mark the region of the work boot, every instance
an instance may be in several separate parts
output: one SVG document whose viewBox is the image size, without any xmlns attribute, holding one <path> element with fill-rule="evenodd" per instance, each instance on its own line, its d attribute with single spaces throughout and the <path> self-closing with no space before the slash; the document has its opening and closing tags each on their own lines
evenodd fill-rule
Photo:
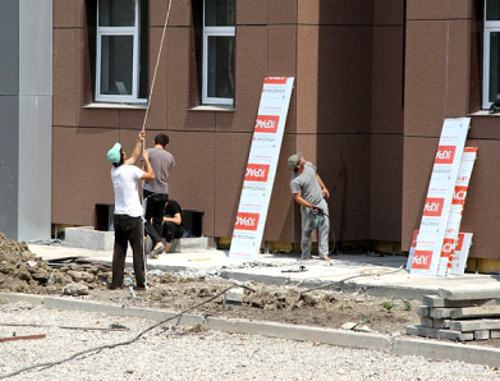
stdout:
<svg viewBox="0 0 500 381">
<path fill-rule="evenodd" d="M 159 254 L 160 254 L 164 251 L 165 247 L 161 241 L 159 242 L 157 242 L 157 243 L 149 255 L 150 258 L 157 258 Z"/>
</svg>

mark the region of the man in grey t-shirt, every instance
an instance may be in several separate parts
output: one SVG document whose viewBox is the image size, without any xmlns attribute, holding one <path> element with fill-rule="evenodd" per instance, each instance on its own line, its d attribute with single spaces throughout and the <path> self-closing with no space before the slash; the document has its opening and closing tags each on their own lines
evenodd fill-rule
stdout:
<svg viewBox="0 0 500 381">
<path fill-rule="evenodd" d="M 155 179 L 144 183 L 143 197 L 146 201 L 145 222 L 145 230 L 150 236 L 153 242 L 153 249 L 150 256 L 154 257 L 163 252 L 165 247 L 161 239 L 162 224 L 166 202 L 168 201 L 169 188 L 168 181 L 171 171 L 175 166 L 175 160 L 173 155 L 164 148 L 169 142 L 169 138 L 166 134 L 160 133 L 155 136 L 154 141 L 154 147 L 147 149 L 153 170 L 155 174 Z"/>
<path fill-rule="evenodd" d="M 316 171 L 316 167 L 310 162 L 306 161 L 300 152 L 288 157 L 288 166 L 293 170 L 294 174 L 290 184 L 291 192 L 294 197 L 294 201 L 301 206 L 302 234 L 301 241 L 302 259 L 309 259 L 311 256 L 311 236 L 314 229 L 318 229 L 318 246 L 320 258 L 325 260 L 329 260 L 329 250 L 328 246 L 329 240 L 329 214 L 328 205 L 325 199 L 330 197 L 330 194 L 324 183 Z"/>
</svg>

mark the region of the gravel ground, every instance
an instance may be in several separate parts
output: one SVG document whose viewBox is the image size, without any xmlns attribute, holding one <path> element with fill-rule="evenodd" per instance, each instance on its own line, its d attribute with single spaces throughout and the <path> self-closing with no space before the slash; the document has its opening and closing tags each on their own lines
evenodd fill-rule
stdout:
<svg viewBox="0 0 500 381">
<path fill-rule="evenodd" d="M 137 380 L 256 380 L 405 380 L 500 380 L 500 372 L 487 367 L 456 362 L 429 361 L 419 357 L 398 357 L 382 352 L 348 349 L 305 342 L 300 342 L 249 335 L 234 335 L 198 329 L 179 328 L 157 328 L 133 344 L 104 350 L 97 354 L 75 360 L 40 371 L 32 371 L 9 379 L 16 380 L 103 380 L 114 379 Z M 144 320 L 114 317 L 102 314 L 49 310 L 20 303 L 0 305 L 0 323 L 27 323 L 99 327 L 108 327 L 112 324 L 121 324 L 131 329 L 126 332 L 113 332 L 70 330 L 58 328 L 10 327 L 0 325 L 0 337 L 46 333 L 47 339 L 0 343 L 0 377 L 13 371 L 33 364 L 62 359 L 84 349 L 125 340 L 134 336 L 141 330 L 153 323 Z"/>
</svg>

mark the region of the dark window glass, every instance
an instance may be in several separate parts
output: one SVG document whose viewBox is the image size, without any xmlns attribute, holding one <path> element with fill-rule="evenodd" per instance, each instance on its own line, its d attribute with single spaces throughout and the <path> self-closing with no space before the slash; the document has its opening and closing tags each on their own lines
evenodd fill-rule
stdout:
<svg viewBox="0 0 500 381">
<path fill-rule="evenodd" d="M 106 95 L 132 95 L 133 45 L 133 36 L 102 36 L 101 55 L 101 94 Z"/>
<path fill-rule="evenodd" d="M 226 36 L 212 36 L 208 38 L 208 76 L 207 97 L 234 98 L 234 56 L 235 38 Z"/>
<path fill-rule="evenodd" d="M 205 26 L 235 26 L 235 0 L 205 0 Z"/>
<path fill-rule="evenodd" d="M 135 26 L 135 0 L 99 0 L 99 26 L 110 26 L 114 27 L 125 26 Z"/>
<path fill-rule="evenodd" d="M 492 32 L 490 35 L 490 59 L 489 98 L 489 102 L 500 102 L 500 78 L 499 74 L 500 56 L 500 32 Z"/>
</svg>

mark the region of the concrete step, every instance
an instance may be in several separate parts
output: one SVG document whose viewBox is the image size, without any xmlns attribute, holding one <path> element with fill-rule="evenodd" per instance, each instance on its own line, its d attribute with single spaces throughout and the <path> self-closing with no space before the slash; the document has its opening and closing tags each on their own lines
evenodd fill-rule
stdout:
<svg viewBox="0 0 500 381">
<path fill-rule="evenodd" d="M 114 231 L 100 231 L 96 230 L 91 226 L 85 226 L 83 227 L 74 227 L 65 229 L 65 238 L 64 245 L 69 247 L 82 248 L 91 250 L 108 251 L 112 251 L 114 243 Z M 214 244 L 212 239 L 208 237 L 188 237 L 174 240 L 173 251 L 175 252 L 179 252 L 203 250 L 213 248 Z"/>
</svg>

